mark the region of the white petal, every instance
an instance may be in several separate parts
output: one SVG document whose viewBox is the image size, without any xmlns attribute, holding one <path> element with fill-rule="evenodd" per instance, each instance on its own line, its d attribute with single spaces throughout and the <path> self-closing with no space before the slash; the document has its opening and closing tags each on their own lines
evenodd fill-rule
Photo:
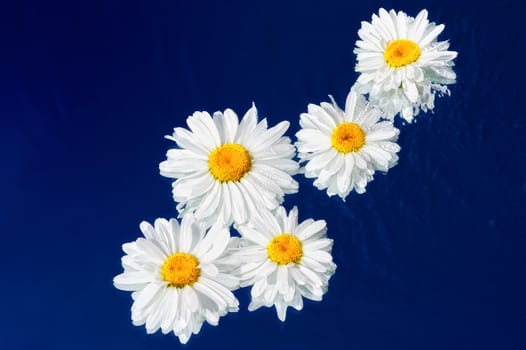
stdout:
<svg viewBox="0 0 526 350">
<path fill-rule="evenodd" d="M 276 311 L 277 311 L 278 319 L 283 322 L 285 322 L 286 318 L 286 312 L 287 306 L 285 303 L 281 302 L 277 302 L 275 305 Z"/>
<path fill-rule="evenodd" d="M 394 138 L 399 134 L 398 129 L 397 129 L 393 127 L 382 127 L 384 128 L 379 128 L 371 132 L 366 135 L 366 143 L 385 140 L 390 140 Z"/>
<path fill-rule="evenodd" d="M 178 311 L 179 295 L 178 288 L 168 288 L 166 292 L 167 292 L 167 296 L 165 308 L 166 309 L 166 313 L 161 323 L 161 328 L 164 335 L 172 331 L 173 324 Z"/>
<path fill-rule="evenodd" d="M 318 220 L 316 221 L 315 221 L 311 224 L 305 227 L 298 226 L 297 230 L 296 231 L 296 236 L 302 241 L 303 241 L 312 237 L 313 236 L 317 236 L 325 233 L 326 231 L 326 224 L 325 220 Z"/>
<path fill-rule="evenodd" d="M 228 224 L 233 221 L 233 211 L 234 211 L 233 207 L 237 204 L 232 201 L 230 188 L 229 187 L 229 182 L 225 182 L 220 187 L 220 192 L 221 192 L 220 196 L 222 199 L 222 209 L 220 212 L 219 219 L 222 219 L 226 226 Z"/>
<path fill-rule="evenodd" d="M 225 250 L 230 240 L 230 234 L 228 228 L 224 224 L 220 223 L 215 223 L 210 229 L 205 236 L 196 246 L 193 252 L 196 255 L 200 262 L 204 263 L 211 262 L 218 258 Z"/>
<path fill-rule="evenodd" d="M 152 334 L 156 332 L 160 328 L 161 322 L 163 319 L 167 297 L 167 288 L 162 288 L 159 292 L 159 294 L 152 306 L 146 319 L 145 327 L 148 334 Z"/>
<path fill-rule="evenodd" d="M 224 112 L 225 124 L 225 133 L 228 133 L 225 138 L 226 143 L 231 143 L 235 142 L 239 124 L 239 121 L 237 115 L 234 111 L 230 109 L 226 109 Z"/>
<path fill-rule="evenodd" d="M 269 242 L 269 239 L 264 235 L 253 228 L 248 226 L 239 226 L 238 230 L 242 236 L 242 237 L 255 243 L 262 246 L 266 246 Z M 241 252 L 244 248 L 240 248 Z"/>
<path fill-rule="evenodd" d="M 194 134 L 197 139 L 198 137 L 200 141 L 206 144 L 208 149 L 214 149 L 220 145 L 220 137 L 217 128 L 208 112 L 195 112 L 192 116 L 187 119 L 187 124 Z"/>
<path fill-rule="evenodd" d="M 198 299 L 193 287 L 187 286 L 183 288 L 181 292 L 182 300 L 182 301 L 187 309 L 192 313 L 196 312 L 198 310 L 199 306 Z"/>
<path fill-rule="evenodd" d="M 421 47 L 425 47 L 426 46 L 430 43 L 444 30 L 445 26 L 442 24 L 441 24 L 437 26 L 424 37 L 418 43 Z"/>
<path fill-rule="evenodd" d="M 144 253 L 144 260 L 149 261 L 159 264 L 159 265 L 163 263 L 166 257 L 166 255 L 160 247 L 157 242 L 153 240 L 149 240 L 141 238 L 138 238 L 135 243 L 138 249 Z"/>
<path fill-rule="evenodd" d="M 304 285 L 307 281 L 307 279 L 304 274 L 300 271 L 298 266 L 293 266 L 289 271 L 296 284 L 300 285 Z"/>
<path fill-rule="evenodd" d="M 327 112 L 320 107 L 313 104 L 309 104 L 308 107 L 309 113 L 302 113 L 300 116 L 300 124 L 302 128 L 316 129 L 319 130 L 326 135 L 331 135 L 333 130 L 336 126 L 332 118 L 328 116 Z"/>
<path fill-rule="evenodd" d="M 246 112 L 241 121 L 239 126 L 237 139 L 240 144 L 246 144 L 249 140 L 252 135 L 253 130 L 256 128 L 258 115 L 257 109 L 255 105 L 256 104 L 252 104 L 251 108 Z"/>
<path fill-rule="evenodd" d="M 166 219 L 156 219 L 154 223 L 157 234 L 159 240 L 165 243 L 167 250 L 167 256 L 177 251 L 176 237 L 179 233 L 179 225 L 176 219 L 171 219 L 169 223 Z"/>
<path fill-rule="evenodd" d="M 212 300 L 217 306 L 220 310 L 222 310 L 226 309 L 227 305 L 226 301 L 215 291 L 211 288 L 205 283 L 199 281 L 193 284 L 193 286 L 196 290 Z"/>
<path fill-rule="evenodd" d="M 227 302 L 229 308 L 236 309 L 239 303 L 237 299 L 232 292 L 228 290 L 225 286 L 211 279 L 204 277 L 200 278 L 200 282 L 216 292 L 217 294 Z"/>
<path fill-rule="evenodd" d="M 416 103 L 418 99 L 418 91 L 416 86 L 415 83 L 409 80 L 404 80 L 402 84 L 404 93 L 409 100 L 413 103 Z"/>
<path fill-rule="evenodd" d="M 263 294 L 267 286 L 266 279 L 264 278 L 262 278 L 257 281 L 254 284 L 251 290 L 251 297 L 253 298 L 257 298 Z"/>
<path fill-rule="evenodd" d="M 139 312 L 145 308 L 154 301 L 162 287 L 165 288 L 165 283 L 149 283 L 140 293 L 137 298 L 134 302 L 132 306 L 132 311 L 136 310 Z"/>
<path fill-rule="evenodd" d="M 197 219 L 206 219 L 218 212 L 219 208 L 219 204 L 222 200 L 220 188 L 221 184 L 217 182 L 215 182 L 210 191 L 205 197 L 196 211 L 195 215 Z"/>
<path fill-rule="evenodd" d="M 251 150 L 255 152 L 266 149 L 271 146 L 278 141 L 280 137 L 282 137 L 288 128 L 290 124 L 288 121 L 283 121 L 271 128 L 266 131 L 263 137 L 259 139 L 257 143 L 251 142 Z"/>
<path fill-rule="evenodd" d="M 424 9 L 419 12 L 414 21 L 410 27 L 408 33 L 408 38 L 416 42 L 420 41 L 425 30 L 429 22 L 427 19 L 428 12 Z"/>
<path fill-rule="evenodd" d="M 179 250 L 182 252 L 191 252 L 194 244 L 199 241 L 201 236 L 200 232 L 199 227 L 196 223 L 195 216 L 191 215 L 185 215 L 182 220 L 181 225 L 179 237 Z"/>
<path fill-rule="evenodd" d="M 334 162 L 335 158 L 339 156 L 338 152 L 337 152 L 332 148 L 328 150 L 317 154 L 306 164 L 306 169 L 307 173 L 312 171 L 317 173 L 320 170 L 325 168 L 328 164 Z"/>
<path fill-rule="evenodd" d="M 244 199 L 239 188 L 238 183 L 228 183 L 228 187 L 230 191 L 232 207 L 233 217 L 235 222 L 240 223 L 245 222 L 248 218 L 247 211 Z"/>
<path fill-rule="evenodd" d="M 212 278 L 218 275 L 219 271 L 215 265 L 211 263 L 208 263 L 204 264 L 200 264 L 199 267 L 201 270 L 201 275 L 205 276 L 209 278 Z"/>
<path fill-rule="evenodd" d="M 393 38 L 398 36 L 395 25 L 392 20 L 389 14 L 385 9 L 381 8 L 380 10 L 379 8 L 379 16 L 382 22 L 388 30 L 392 34 Z"/>
<path fill-rule="evenodd" d="M 277 272 L 277 284 L 278 292 L 282 294 L 286 294 L 287 293 L 289 289 L 288 278 L 288 267 L 284 266 L 279 266 Z"/>
<path fill-rule="evenodd" d="M 132 272 L 125 272 L 116 276 L 113 281 L 115 288 L 125 291 L 134 291 L 142 289 L 145 285 L 149 283 L 154 281 L 154 276 L 150 273 L 143 271 L 136 271 Z"/>
<path fill-rule="evenodd" d="M 332 263 L 332 256 L 328 252 L 321 250 L 309 250 L 305 255 L 321 263 Z"/>
<path fill-rule="evenodd" d="M 290 233 L 294 232 L 298 224 L 298 210 L 297 206 L 294 206 L 289 213 L 285 227 L 284 233 L 285 232 Z"/>
<path fill-rule="evenodd" d="M 174 131 L 173 138 L 179 147 L 190 151 L 197 154 L 198 158 L 199 157 L 207 156 L 211 149 L 204 144 L 200 142 L 196 139 L 192 133 L 187 130 L 183 128 L 175 128 Z"/>
</svg>

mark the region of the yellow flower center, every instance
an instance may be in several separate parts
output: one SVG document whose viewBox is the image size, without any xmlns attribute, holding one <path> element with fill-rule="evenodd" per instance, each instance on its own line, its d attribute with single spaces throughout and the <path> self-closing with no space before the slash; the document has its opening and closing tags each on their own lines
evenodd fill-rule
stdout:
<svg viewBox="0 0 526 350">
<path fill-rule="evenodd" d="M 267 247 L 267 253 L 270 260 L 280 265 L 286 265 L 290 263 L 299 263 L 303 254 L 302 245 L 300 240 L 292 235 L 287 233 L 283 233 L 274 237 Z"/>
<path fill-rule="evenodd" d="M 176 253 L 169 256 L 161 267 L 161 275 L 164 281 L 169 282 L 170 286 L 180 288 L 193 284 L 198 280 L 200 273 L 200 268 L 198 268 L 198 262 L 197 258 L 190 254 L 184 253 Z"/>
<path fill-rule="evenodd" d="M 421 54 L 420 46 L 414 42 L 410 40 L 404 39 L 397 39 L 399 40 L 394 40 L 388 43 L 384 53 L 384 58 L 386 62 L 390 67 L 394 68 L 398 68 L 406 66 L 418 60 Z"/>
<path fill-rule="evenodd" d="M 362 148 L 365 143 L 365 133 L 358 124 L 350 122 L 345 122 L 338 125 L 333 132 L 331 139 L 332 145 L 338 152 L 346 154 L 346 153 L 355 152 Z"/>
<path fill-rule="evenodd" d="M 212 151 L 209 156 L 208 161 L 209 170 L 213 177 L 220 182 L 235 181 L 239 180 L 250 170 L 252 161 L 249 153 L 241 144 L 223 144 Z"/>
</svg>

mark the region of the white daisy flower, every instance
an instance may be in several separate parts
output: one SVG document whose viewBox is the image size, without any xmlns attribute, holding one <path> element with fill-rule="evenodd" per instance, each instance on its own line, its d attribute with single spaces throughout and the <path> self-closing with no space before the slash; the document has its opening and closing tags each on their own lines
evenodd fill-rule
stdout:
<svg viewBox="0 0 526 350">
<path fill-rule="evenodd" d="M 213 118 L 206 112 L 196 112 L 186 120 L 191 131 L 181 128 L 175 128 L 173 135 L 166 137 L 176 142 L 180 149 L 172 149 L 167 152 L 167 160 L 160 163 L 160 175 L 177 179 L 173 184 L 173 199 L 178 202 L 177 208 L 181 215 L 186 212 L 193 212 L 200 221 L 210 224 L 219 219 L 229 225 L 233 222 L 242 223 L 262 209 L 273 210 L 283 202 L 284 194 L 294 193 L 298 191 L 298 183 L 290 176 L 297 173 L 299 167 L 296 161 L 292 160 L 295 155 L 295 148 L 288 137 L 283 136 L 289 126 L 289 122 L 284 121 L 271 128 L 267 128 L 267 122 L 265 118 L 258 123 L 257 110 L 254 104 L 239 122 L 236 113 L 230 109 L 214 113 Z"/>
<path fill-rule="evenodd" d="M 132 291 L 133 304 L 130 315 L 135 326 L 145 325 L 148 335 L 161 329 L 163 335 L 173 331 L 182 343 L 186 343 L 191 335 L 199 333 L 204 320 L 214 326 L 218 324 L 219 318 L 230 312 L 238 311 L 238 301 L 231 291 L 238 288 L 240 281 L 230 273 L 238 266 L 237 260 L 233 259 L 231 253 L 237 245 L 237 238 L 231 238 L 228 228 L 222 225 L 213 225 L 205 235 L 205 226 L 195 223 L 195 218 L 190 214 L 184 216 L 180 226 L 177 220 L 157 219 L 153 228 L 148 222 L 141 222 L 140 228 L 145 238 L 139 238 L 134 242 L 123 244 L 123 251 L 127 254 L 121 259 L 124 272 L 114 278 L 114 286 L 120 290 Z"/>
<path fill-rule="evenodd" d="M 379 12 L 379 16 L 373 14 L 371 23 L 363 21 L 358 34 L 361 39 L 356 41 L 357 64 L 355 70 L 361 73 L 355 85 L 359 92 L 369 94 L 369 101 L 379 106 L 386 114 L 388 118 L 393 119 L 396 114 L 400 112 L 401 117 L 410 123 L 421 109 L 425 111 L 434 109 L 435 94 L 450 94 L 445 84 L 455 84 L 456 75 L 452 69 L 457 52 L 448 51 L 449 45 L 448 41 L 437 41 L 438 35 L 445 29 L 443 24 L 437 25 L 427 19 L 428 14 L 427 10 L 420 11 L 416 18 L 410 17 L 400 10 L 397 14 L 393 9 L 389 12 L 382 8 Z"/>
<path fill-rule="evenodd" d="M 236 227 L 241 235 L 239 255 L 243 263 L 239 270 L 241 281 L 241 286 L 253 285 L 251 291 L 252 299 L 248 308 L 251 312 L 262 306 L 270 307 L 275 306 L 278 317 L 281 321 L 285 321 L 287 307 L 292 307 L 299 311 L 303 308 L 303 297 L 312 300 L 321 301 L 323 294 L 327 292 L 329 279 L 334 274 L 336 267 L 332 260 L 331 252 L 333 241 L 326 237 L 326 224 L 324 220 L 315 221 L 311 219 L 306 220 L 298 225 L 298 209 L 294 207 L 288 216 L 284 208 L 279 206 L 274 215 L 267 211 L 263 211 L 246 225 Z"/>
<path fill-rule="evenodd" d="M 331 97 L 332 103 L 323 103 L 319 106 L 314 104 L 308 104 L 308 113 L 301 114 L 300 119 L 301 130 L 296 133 L 298 153 L 301 162 L 307 162 L 304 169 L 306 178 L 315 178 L 314 185 L 321 190 L 326 189 L 329 196 L 337 194 L 344 200 L 353 189 L 358 193 L 364 193 L 367 183 L 372 180 L 376 170 L 386 172 L 397 163 L 400 147 L 395 143 L 399 134 L 399 130 L 393 126 L 392 121 L 380 121 L 381 113 L 378 109 L 371 107 L 363 96 L 351 89 L 346 100 L 345 110 L 343 112 Z"/>
</svg>

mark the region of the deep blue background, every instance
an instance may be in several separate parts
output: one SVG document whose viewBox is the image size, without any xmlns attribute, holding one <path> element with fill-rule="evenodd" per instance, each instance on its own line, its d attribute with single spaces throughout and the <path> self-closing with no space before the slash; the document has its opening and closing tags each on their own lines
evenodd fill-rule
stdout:
<svg viewBox="0 0 526 350">
<path fill-rule="evenodd" d="M 467 2 L 455 0 L 427 1 L 105 1 L 16 1 L 2 7 L 0 26 L 0 247 L 0 349 L 170 349 L 182 347 L 174 336 L 146 335 L 144 328 L 130 324 L 131 296 L 112 287 L 112 277 L 120 272 L 121 244 L 138 237 L 138 222 L 176 215 L 169 180 L 158 175 L 158 164 L 173 144 L 162 138 L 195 110 L 215 111 L 231 107 L 242 115 L 254 100 L 261 114 L 274 124 L 284 119 L 291 120 L 290 137 L 298 130 L 298 117 L 309 102 L 320 103 L 331 93 L 342 104 L 355 78 L 353 49 L 361 19 L 366 21 L 381 6 L 403 10 L 414 16 L 422 8 L 428 8 L 431 20 L 447 25 L 439 39 L 450 39 L 452 49 L 459 52 L 457 64 L 458 83 L 451 88 L 453 96 L 438 99 L 434 113 L 420 116 L 416 124 L 400 125 L 400 164 L 368 185 L 366 195 L 351 195 L 345 204 L 338 198 L 329 198 L 298 175 L 301 193 L 286 197 L 286 206 L 299 205 L 301 218 L 324 218 L 328 221 L 329 235 L 336 240 L 333 253 L 338 270 L 322 303 L 306 302 L 303 312 L 289 312 L 286 324 L 279 323 L 274 310 L 246 311 L 249 289 L 236 292 L 242 304 L 240 312 L 221 319 L 219 327 L 206 327 L 185 346 L 189 349 L 315 349 L 324 346 L 352 349 L 526 349 L 526 203 L 524 87 L 524 57 L 519 51 L 526 41 L 519 1 Z"/>
</svg>

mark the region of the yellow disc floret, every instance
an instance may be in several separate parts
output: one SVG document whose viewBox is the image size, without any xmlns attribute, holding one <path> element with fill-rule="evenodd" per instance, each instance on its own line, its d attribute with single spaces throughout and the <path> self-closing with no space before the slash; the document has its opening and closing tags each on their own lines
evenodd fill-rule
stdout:
<svg viewBox="0 0 526 350">
<path fill-rule="evenodd" d="M 199 263 L 196 257 L 190 254 L 184 253 L 176 253 L 169 256 L 165 261 L 161 268 L 161 275 L 163 280 L 167 282 L 173 287 L 182 288 L 188 285 L 191 285 L 198 280 L 200 273 Z"/>
<path fill-rule="evenodd" d="M 274 237 L 267 247 L 267 253 L 270 260 L 280 265 L 286 265 L 290 263 L 299 263 L 303 255 L 302 244 L 300 240 L 294 236 L 288 233 L 284 233 Z"/>
<path fill-rule="evenodd" d="M 333 132 L 331 139 L 332 145 L 338 152 L 346 154 L 346 153 L 355 152 L 362 148 L 365 143 L 365 133 L 358 124 L 350 122 L 345 122 L 338 125 Z"/>
<path fill-rule="evenodd" d="M 406 66 L 418 60 L 421 54 L 420 46 L 414 42 L 410 40 L 404 39 L 392 40 L 394 41 L 389 42 L 385 50 L 384 55 L 385 62 L 392 68 L 398 68 Z"/>
<path fill-rule="evenodd" d="M 220 182 L 237 181 L 239 180 L 250 170 L 252 163 L 251 157 L 249 153 L 242 145 L 231 143 L 229 144 L 224 144 L 212 151 L 209 156 L 208 161 L 209 170 L 213 177 Z"/>
</svg>

